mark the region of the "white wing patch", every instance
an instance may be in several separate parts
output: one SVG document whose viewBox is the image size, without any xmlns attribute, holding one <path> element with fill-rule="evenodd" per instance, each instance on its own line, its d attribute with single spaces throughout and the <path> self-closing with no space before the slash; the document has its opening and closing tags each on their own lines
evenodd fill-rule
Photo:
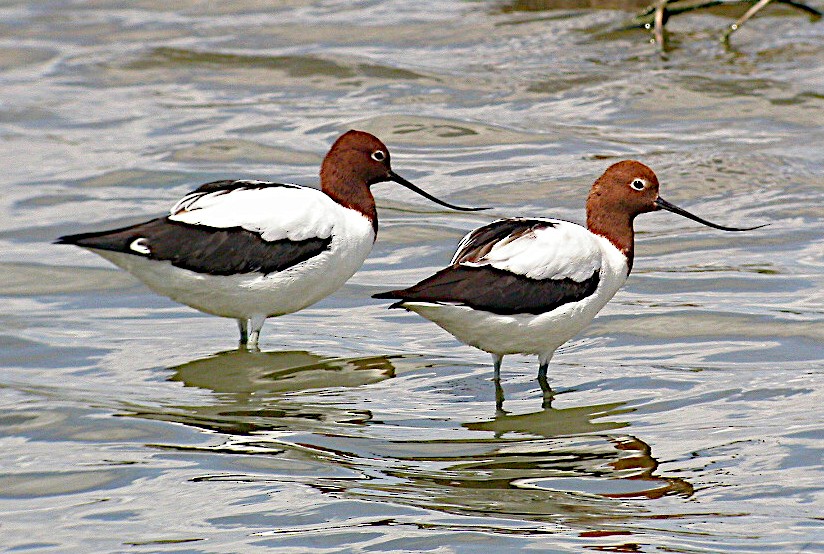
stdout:
<svg viewBox="0 0 824 554">
<path fill-rule="evenodd" d="M 260 234 L 264 240 L 273 241 L 284 239 L 298 241 L 314 238 L 329 238 L 337 219 L 338 205 L 320 190 L 292 185 L 257 188 L 240 188 L 203 193 L 193 192 L 182 199 L 171 209 L 170 220 L 216 228 L 227 228 L 238 227 Z"/>
<path fill-rule="evenodd" d="M 152 253 L 149 247 L 146 243 L 146 238 L 138 238 L 131 242 L 128 248 L 140 254 L 148 255 Z"/>
<path fill-rule="evenodd" d="M 487 265 L 534 279 L 558 279 L 569 278 L 580 283 L 591 277 L 593 273 L 600 270 L 602 263 L 602 252 L 595 236 L 586 229 L 576 224 L 558 220 L 545 220 L 554 224 L 516 237 L 508 236 L 498 241 L 485 255 L 473 262 L 465 262 L 461 265 L 474 266 Z M 468 234 L 461 242 L 459 249 L 468 241 Z"/>
</svg>

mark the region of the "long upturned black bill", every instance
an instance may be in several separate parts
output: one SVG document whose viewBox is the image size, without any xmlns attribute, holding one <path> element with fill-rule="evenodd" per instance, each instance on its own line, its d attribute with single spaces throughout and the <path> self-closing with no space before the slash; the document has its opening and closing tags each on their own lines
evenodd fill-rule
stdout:
<svg viewBox="0 0 824 554">
<path fill-rule="evenodd" d="M 486 207 L 463 207 L 451 204 L 441 200 L 435 197 L 398 175 L 390 170 L 389 175 L 390 180 L 402 185 L 407 188 L 428 199 L 438 204 L 455 210 L 464 211 L 480 211 L 490 209 Z"/>
<path fill-rule="evenodd" d="M 655 201 L 656 206 L 660 208 L 677 214 L 705 225 L 714 228 L 726 231 L 748 231 L 764 227 L 769 224 L 765 224 L 746 228 L 741 228 L 724 226 L 710 222 L 672 204 L 659 197 Z"/>
</svg>

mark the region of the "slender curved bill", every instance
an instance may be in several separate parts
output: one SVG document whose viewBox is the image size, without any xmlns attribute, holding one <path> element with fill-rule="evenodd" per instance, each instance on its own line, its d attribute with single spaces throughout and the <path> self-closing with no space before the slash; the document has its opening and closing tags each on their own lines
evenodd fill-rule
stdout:
<svg viewBox="0 0 824 554">
<path fill-rule="evenodd" d="M 480 211 L 490 209 L 487 207 L 463 207 L 451 204 L 441 200 L 435 197 L 408 181 L 392 171 L 390 171 L 388 176 L 390 180 L 397 183 L 438 204 L 454 210 L 465 211 Z"/>
<path fill-rule="evenodd" d="M 743 228 L 725 226 L 713 223 L 695 215 L 685 210 L 674 205 L 659 197 L 655 200 L 655 204 L 658 208 L 663 209 L 713 228 L 726 231 L 747 231 L 761 228 L 766 226 L 769 224 L 764 224 L 751 227 Z"/>
</svg>

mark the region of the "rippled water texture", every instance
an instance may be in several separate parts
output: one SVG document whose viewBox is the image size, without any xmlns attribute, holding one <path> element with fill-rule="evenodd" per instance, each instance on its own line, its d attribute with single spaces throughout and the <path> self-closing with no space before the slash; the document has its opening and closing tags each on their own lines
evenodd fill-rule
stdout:
<svg viewBox="0 0 824 554">
<path fill-rule="evenodd" d="M 0 1 L 0 164 L 3 174 L 0 217 L 0 550 L 58 552 L 252 552 L 427 551 L 820 552 L 824 549 L 822 444 L 824 388 L 824 26 L 785 8 L 771 8 L 742 27 L 727 48 L 716 39 L 742 8 L 677 16 L 670 23 L 672 49 L 663 60 L 644 31 L 616 31 L 641 3 L 432 1 L 309 2 L 116 0 L 20 2 Z M 235 322 L 207 316 L 159 297 L 91 253 L 50 243 L 59 235 L 131 223 L 161 214 L 185 191 L 214 178 L 266 178 L 314 184 L 320 159 L 336 136 L 351 127 L 376 133 L 392 148 L 395 171 L 451 202 L 496 207 L 491 214 L 445 212 L 393 184 L 376 185 L 382 230 L 368 262 L 341 291 L 311 308 L 267 323 L 260 353 L 235 352 Z M 639 158 L 659 172 L 665 199 L 729 226 L 769 223 L 770 227 L 741 235 L 719 232 L 664 212 L 639 218 L 635 268 L 627 284 L 588 329 L 554 357 L 547 394 L 537 386 L 535 359 L 513 356 L 504 360 L 502 409 L 497 410 L 489 359 L 413 314 L 390 311 L 370 294 L 415 281 L 447 262 L 461 234 L 500 215 L 550 215 L 580 222 L 589 185 L 613 160 Z"/>
</svg>

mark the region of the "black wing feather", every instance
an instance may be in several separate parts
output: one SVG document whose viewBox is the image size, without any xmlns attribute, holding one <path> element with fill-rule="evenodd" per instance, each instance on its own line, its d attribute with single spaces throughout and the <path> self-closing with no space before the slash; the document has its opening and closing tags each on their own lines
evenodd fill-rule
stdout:
<svg viewBox="0 0 824 554">
<path fill-rule="evenodd" d="M 262 181 L 236 180 L 218 180 L 201 185 L 191 193 L 210 193 L 222 191 L 228 192 L 239 189 L 256 189 L 272 187 L 295 188 L 302 188 L 297 185 L 281 183 Z"/>
<path fill-rule="evenodd" d="M 477 261 L 489 252 L 495 245 L 505 241 L 509 242 L 542 228 L 555 227 L 555 223 L 550 221 L 526 218 L 510 218 L 496 221 L 478 228 L 471 232 L 466 243 L 461 246 L 454 256 L 454 263 L 471 262 Z"/>
<path fill-rule="evenodd" d="M 174 266 L 200 273 L 212 275 L 230 275 L 257 272 L 265 274 L 284 270 L 318 255 L 329 248 L 332 238 L 313 238 L 300 241 L 285 239 L 274 241 L 266 241 L 258 234 L 239 227 L 229 228 L 216 228 L 173 221 L 166 216 L 140 224 L 108 231 L 87 233 L 65 236 L 58 239 L 57 244 L 70 244 L 95 249 L 107 250 L 141 256 L 151 259 L 169 261 Z M 132 248 L 133 241 L 144 239 L 141 244 L 149 249 L 150 253 L 144 254 Z"/>
<path fill-rule="evenodd" d="M 373 298 L 401 300 L 390 307 L 402 307 L 403 302 L 410 301 L 457 304 L 502 315 L 546 313 L 568 303 L 582 300 L 595 292 L 599 282 L 599 274 L 597 270 L 588 278 L 580 282 L 569 278 L 557 279 L 533 279 L 487 265 L 461 265 L 466 262 L 476 262 L 483 258 L 494 246 L 520 238 L 540 229 L 555 227 L 556 223 L 545 220 L 525 218 L 512 218 L 492 222 L 473 231 L 455 254 L 453 264 L 411 287 L 374 295 Z"/>
<path fill-rule="evenodd" d="M 410 288 L 373 295 L 373 298 L 401 300 L 392 307 L 402 307 L 402 303 L 408 301 L 461 304 L 476 309 L 503 315 L 521 314 L 541 314 L 555 309 L 565 304 L 582 300 L 595 292 L 599 282 L 599 274 L 596 270 L 589 278 L 581 282 L 570 279 L 532 279 L 490 266 L 473 267 L 456 264 L 440 271 Z"/>
<path fill-rule="evenodd" d="M 224 195 L 236 190 L 249 190 L 267 188 L 289 188 L 296 189 L 301 187 L 297 185 L 262 181 L 236 180 L 218 180 L 201 185 L 196 189 L 185 196 L 177 203 L 173 209 L 174 213 L 188 210 L 194 204 L 202 198 L 208 195 L 217 196 Z"/>
</svg>

